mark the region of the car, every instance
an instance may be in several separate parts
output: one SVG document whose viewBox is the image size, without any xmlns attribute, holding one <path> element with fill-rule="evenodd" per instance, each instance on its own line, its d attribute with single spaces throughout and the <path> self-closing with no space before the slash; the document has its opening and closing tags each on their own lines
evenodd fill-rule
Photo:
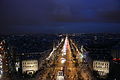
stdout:
<svg viewBox="0 0 120 80">
<path fill-rule="evenodd" d="M 65 80 L 64 77 L 63 71 L 58 71 L 57 75 L 57 79 L 55 80 Z"/>
</svg>

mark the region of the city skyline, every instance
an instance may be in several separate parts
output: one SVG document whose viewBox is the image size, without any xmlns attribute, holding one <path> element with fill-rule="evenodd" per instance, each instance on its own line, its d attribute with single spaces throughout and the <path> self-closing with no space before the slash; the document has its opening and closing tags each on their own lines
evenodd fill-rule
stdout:
<svg viewBox="0 0 120 80">
<path fill-rule="evenodd" d="M 120 68 L 119 70 L 120 64 L 120 60 L 119 62 L 120 57 L 119 52 L 120 54 L 120 34 L 104 33 L 106 34 L 100 33 L 94 33 L 90 34 L 51 34 L 31 35 L 4 35 L 0 35 L 0 64 L 0 80 L 89 80 L 87 79 L 94 80 L 119 80 L 120 78 Z"/>
</svg>

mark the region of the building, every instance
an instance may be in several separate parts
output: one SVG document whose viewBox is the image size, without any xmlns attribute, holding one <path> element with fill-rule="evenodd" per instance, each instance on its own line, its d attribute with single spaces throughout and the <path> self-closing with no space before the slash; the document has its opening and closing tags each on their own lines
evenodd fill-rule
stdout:
<svg viewBox="0 0 120 80">
<path fill-rule="evenodd" d="M 93 69 L 95 72 L 96 70 L 98 74 L 102 77 L 107 76 L 108 72 L 109 74 L 109 69 L 110 63 L 108 61 L 96 60 L 94 61 L 93 62 Z"/>
<path fill-rule="evenodd" d="M 0 53 L 0 77 L 1 79 L 3 72 L 3 68 L 2 70 L 3 67 L 2 56 Z"/>
<path fill-rule="evenodd" d="M 5 47 L 6 42 L 4 40 L 0 42 L 0 76 L 2 79 L 7 76 L 8 76 L 9 72 L 9 56 L 8 55 L 6 45 Z"/>
<path fill-rule="evenodd" d="M 16 72 L 18 72 L 20 68 L 20 62 L 16 62 L 15 64 L 15 68 Z"/>
<path fill-rule="evenodd" d="M 38 71 L 38 60 L 23 60 L 22 63 L 22 73 L 24 74 L 28 74 L 32 75 L 33 74 L 37 71 Z"/>
<path fill-rule="evenodd" d="M 118 63 L 120 63 L 120 42 L 118 45 L 114 46 L 113 47 L 111 51 L 111 53 L 113 60 L 114 61 Z"/>
</svg>

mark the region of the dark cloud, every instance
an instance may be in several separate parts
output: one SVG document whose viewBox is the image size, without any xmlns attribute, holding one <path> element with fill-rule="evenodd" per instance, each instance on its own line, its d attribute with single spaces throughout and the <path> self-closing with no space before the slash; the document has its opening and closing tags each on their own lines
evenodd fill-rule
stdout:
<svg viewBox="0 0 120 80">
<path fill-rule="evenodd" d="M 56 25 L 51 25 L 51 23 L 62 22 L 99 22 L 112 22 L 117 23 L 115 22 L 120 22 L 120 1 L 118 0 L 81 0 L 0 0 L 0 8 L 1 14 L 0 12 L 1 28 L 1 32 L 2 30 L 7 32 L 11 29 L 19 30 L 19 28 L 22 29 L 28 29 L 28 26 L 27 28 L 13 27 L 11 26 L 24 25 L 37 25 L 41 26 L 40 28 L 45 25 L 48 26 L 54 26 Z M 12 27 L 7 27 L 10 26 Z"/>
<path fill-rule="evenodd" d="M 100 14 L 100 15 L 103 19 L 104 21 L 111 22 L 116 22 L 120 23 L 120 11 L 108 11 L 108 12 Z"/>
</svg>

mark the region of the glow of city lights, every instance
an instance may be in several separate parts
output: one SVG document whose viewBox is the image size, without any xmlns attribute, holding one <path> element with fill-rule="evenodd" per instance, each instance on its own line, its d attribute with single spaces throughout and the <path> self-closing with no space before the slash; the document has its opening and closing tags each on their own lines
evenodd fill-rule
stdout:
<svg viewBox="0 0 120 80">
<path fill-rule="evenodd" d="M 66 61 L 66 59 L 65 58 L 61 58 L 61 62 L 63 65 Z"/>
<path fill-rule="evenodd" d="M 80 58 L 83 58 L 84 56 L 82 54 Z"/>
<path fill-rule="evenodd" d="M 53 50 L 52 51 L 46 59 L 49 60 L 52 55 L 56 49 L 57 48 L 53 48 Z"/>
<path fill-rule="evenodd" d="M 2 76 L 0 73 L 0 78 L 1 80 Z"/>
<path fill-rule="evenodd" d="M 62 53 L 63 51 L 62 56 L 66 55 L 66 50 L 68 49 L 66 49 L 68 41 L 68 38 L 66 36 L 65 42 L 63 46 Z"/>
</svg>

